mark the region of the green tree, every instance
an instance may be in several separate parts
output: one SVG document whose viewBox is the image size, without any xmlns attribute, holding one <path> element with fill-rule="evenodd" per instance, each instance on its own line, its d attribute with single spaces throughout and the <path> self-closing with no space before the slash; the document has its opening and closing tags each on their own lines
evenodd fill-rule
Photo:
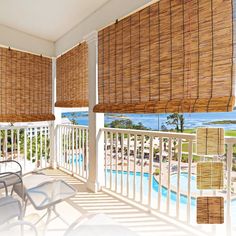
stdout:
<svg viewBox="0 0 236 236">
<path fill-rule="evenodd" d="M 77 123 L 76 119 L 73 118 L 70 120 L 73 125 L 78 125 L 78 121 Z"/>
<path fill-rule="evenodd" d="M 78 116 L 76 112 L 72 112 L 71 114 L 70 112 L 70 121 L 71 121 L 73 125 L 78 125 L 78 124 L 77 120 Z"/>
<path fill-rule="evenodd" d="M 140 122 L 136 125 L 137 124 L 133 124 L 133 122 L 129 119 L 123 119 L 121 120 L 115 120 L 111 122 L 108 126 L 110 126 L 112 128 L 130 129 L 145 130 L 150 130 L 146 127 Z"/>
<path fill-rule="evenodd" d="M 180 116 L 179 114 L 180 128 L 181 133 L 185 132 L 184 131 L 184 124 L 185 120 L 183 114 L 181 114 Z"/>
<path fill-rule="evenodd" d="M 180 132 L 178 131 L 183 132 L 184 130 L 184 122 L 185 120 L 183 114 L 173 113 L 174 114 L 169 114 L 171 115 L 167 116 L 167 120 L 166 124 L 168 125 L 172 125 L 176 127 L 175 128 L 176 132 Z"/>
<path fill-rule="evenodd" d="M 13 145 L 13 155 L 16 151 L 17 147 L 16 148 L 17 131 L 15 130 L 13 130 L 13 136 L 12 135 L 12 130 L 8 129 L 9 130 L 1 130 L 0 133 L 0 142 L 1 144 L 0 149 L 2 150 L 1 153 L 2 157 L 6 157 L 8 152 L 11 152 Z M 13 137 L 13 139 L 11 138 Z"/>
<path fill-rule="evenodd" d="M 31 156 L 32 158 L 32 162 L 38 161 L 40 161 L 41 153 L 44 158 L 46 155 L 46 159 L 49 159 L 50 153 L 49 137 L 47 136 L 42 135 L 42 141 L 39 132 L 37 132 L 37 138 L 36 135 L 32 136 L 32 149 L 30 149 L 31 141 L 31 140 L 28 134 L 26 139 L 27 149 L 27 160 L 30 160 Z M 24 153 L 25 143 L 25 137 L 24 132 L 21 132 L 20 135 L 20 152 L 23 153 Z M 42 142 L 42 147 L 41 145 Z"/>
</svg>

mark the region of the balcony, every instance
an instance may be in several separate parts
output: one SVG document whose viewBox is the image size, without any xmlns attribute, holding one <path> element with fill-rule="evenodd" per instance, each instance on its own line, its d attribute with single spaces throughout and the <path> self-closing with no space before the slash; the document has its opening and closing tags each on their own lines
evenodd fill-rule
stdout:
<svg viewBox="0 0 236 236">
<path fill-rule="evenodd" d="M 236 0 L 220 1 L 134 0 L 58 1 L 23 1 L 12 0 L 0 2 L 0 97 L 0 134 L 0 159 L 5 166 L 14 160 L 20 163 L 24 174 L 35 174 L 31 181 L 42 182 L 36 186 L 41 190 L 39 194 L 33 185 L 27 190 L 27 199 L 22 190 L 13 184 L 13 197 L 7 194 L 0 198 L 4 204 L 10 200 L 18 204 L 19 216 L 24 216 L 24 220 L 34 225 L 40 235 L 61 235 L 68 236 L 73 226 L 86 226 L 97 215 L 103 223 L 109 220 L 137 235 L 236 235 L 236 173 L 235 169 L 236 137 L 225 137 L 221 139 L 222 130 L 218 128 L 217 141 L 217 156 L 209 156 L 206 148 L 206 154 L 196 155 L 196 134 L 165 132 L 104 128 L 104 113 L 159 114 L 181 114 L 177 119 L 176 131 L 183 131 L 184 114 L 212 112 L 211 120 L 215 120 L 214 112 L 228 112 L 235 109 L 235 49 L 234 26 L 236 14 L 234 5 Z M 196 186 L 197 170 L 197 163 L 202 161 L 219 161 L 224 164 L 223 187 L 218 191 L 205 190 L 199 191 Z M 204 224 L 197 224 L 196 213 L 198 196 L 206 197 L 208 206 L 208 197 L 216 196 L 221 204 L 218 210 L 219 219 L 212 224 L 211 217 L 216 218 L 214 203 L 212 216 L 207 210 L 203 215 Z M 62 123 L 62 112 L 88 111 L 88 126 L 66 124 Z M 46 198 L 38 206 L 30 197 L 29 191 L 32 197 L 36 194 Z M 229 114 L 227 119 L 218 123 L 235 124 L 235 118 Z M 1 181 L 0 196 L 8 192 L 5 182 Z M 0 231 L 2 226 L 1 217 L 9 211 L 0 210 Z M 21 231 L 31 235 L 31 231 L 21 227 Z M 29 200 L 25 208 L 25 199 Z M 223 171 L 219 171 L 220 178 Z M 52 203 L 57 204 L 56 209 Z"/>
<path fill-rule="evenodd" d="M 226 137 L 227 153 L 220 158 L 225 164 L 225 185 L 224 190 L 217 192 L 207 192 L 210 194 L 224 196 L 226 200 L 225 205 L 225 223 L 221 225 L 200 228 L 196 223 L 196 197 L 201 196 L 203 192 L 196 190 L 196 163 L 201 160 L 195 154 L 195 135 L 190 134 L 104 128 L 100 128 L 99 137 L 104 137 L 104 151 L 101 155 L 100 162 L 104 161 L 102 172 L 103 184 L 101 191 L 94 193 L 89 190 L 87 184 L 89 175 L 92 170 L 88 139 L 89 132 L 88 127 L 75 125 L 57 125 L 55 129 L 50 125 L 48 126 L 36 126 L 20 127 L 14 126 L 1 128 L 1 160 L 14 159 L 21 163 L 25 173 L 34 170 L 44 173 L 49 176 L 59 179 L 63 179 L 68 183 L 73 185 L 78 191 L 74 197 L 58 205 L 57 210 L 62 218 L 58 218 L 48 224 L 47 235 L 64 234 L 68 226 L 65 222 L 71 223 L 81 216 L 96 213 L 103 213 L 140 235 L 190 235 L 208 235 L 212 233 L 230 233 L 236 230 L 234 226 L 235 222 L 236 196 L 235 185 L 236 173 L 232 171 L 233 149 L 236 143 L 236 138 Z M 27 208 L 25 219 L 34 222 L 45 212 L 36 210 L 30 204 Z M 43 226 L 38 224 L 38 231 L 42 230 Z M 52 132 L 54 132 L 55 139 L 52 143 Z"/>
</svg>

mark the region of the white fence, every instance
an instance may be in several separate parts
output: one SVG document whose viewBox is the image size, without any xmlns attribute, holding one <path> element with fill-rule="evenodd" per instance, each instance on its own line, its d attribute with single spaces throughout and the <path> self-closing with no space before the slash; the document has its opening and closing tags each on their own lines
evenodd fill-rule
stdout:
<svg viewBox="0 0 236 236">
<path fill-rule="evenodd" d="M 226 227 L 229 235 L 231 231 L 232 209 L 231 202 L 233 197 L 235 198 L 236 194 L 232 192 L 232 180 L 231 176 L 232 172 L 233 147 L 236 143 L 236 138 L 225 138 L 227 154 L 226 156 L 210 158 L 199 157 L 194 153 L 195 149 L 195 135 L 191 134 L 130 130 L 105 128 L 103 129 L 105 140 L 105 188 L 116 193 L 145 206 L 152 210 L 160 212 L 191 225 L 196 225 L 196 197 L 203 195 L 219 195 L 225 197 L 225 225 L 218 227 Z M 206 160 L 218 160 L 225 163 L 225 189 L 219 192 L 213 191 L 199 191 L 196 187 L 196 162 Z M 211 227 L 204 227 L 204 231 L 216 231 L 216 226 Z"/>
<path fill-rule="evenodd" d="M 89 166 L 88 147 L 88 126 L 68 125 L 57 125 L 57 137 L 58 151 L 57 149 L 58 154 L 57 165 L 61 168 L 66 170 L 80 177 L 87 179 L 88 177 Z"/>
<path fill-rule="evenodd" d="M 12 159 L 18 161 L 22 166 L 24 172 L 31 171 L 40 168 L 45 168 L 49 166 L 50 152 L 50 131 L 49 126 L 42 126 L 38 125 L 36 126 L 4 126 L 0 127 L 0 160 L 5 160 Z"/>
<path fill-rule="evenodd" d="M 235 222 L 231 222 L 236 216 L 236 200 L 236 183 L 231 180 L 236 180 L 236 173 L 232 171 L 233 157 L 234 150 L 236 143 L 236 138 L 226 137 L 225 141 L 226 145 L 226 155 L 221 157 L 207 158 L 195 156 L 195 134 L 189 134 L 147 131 L 105 128 L 99 132 L 104 132 L 104 162 L 105 188 L 108 190 L 145 206 L 151 210 L 163 213 L 178 220 L 191 225 L 196 225 L 196 197 L 203 195 L 219 195 L 225 197 L 225 224 L 222 226 L 204 227 L 198 227 L 199 230 L 203 228 L 211 232 L 218 231 L 219 227 L 223 228 L 225 233 L 225 226 L 229 236 Z M 33 170 L 43 168 L 50 166 L 50 130 L 49 126 L 13 126 L 9 127 L 0 127 L 0 160 L 4 160 L 11 159 L 19 161 L 25 171 Z M 55 132 L 56 138 L 56 160 L 58 167 L 74 175 L 82 178 L 86 181 L 88 179 L 89 171 L 88 127 L 75 125 L 58 125 Z M 196 189 L 196 162 L 207 160 L 221 160 L 225 165 L 225 187 L 223 191 L 200 191 Z"/>
</svg>

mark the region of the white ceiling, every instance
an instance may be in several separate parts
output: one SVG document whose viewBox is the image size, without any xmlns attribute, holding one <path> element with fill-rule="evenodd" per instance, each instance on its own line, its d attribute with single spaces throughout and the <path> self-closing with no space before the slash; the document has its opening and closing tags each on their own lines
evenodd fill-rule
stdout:
<svg viewBox="0 0 236 236">
<path fill-rule="evenodd" d="M 87 17 L 93 13 L 109 0 L 0 0 L 0 24 L 4 25 L 23 32 L 45 39 L 52 41 L 56 41 L 62 36 L 82 21 Z"/>
</svg>

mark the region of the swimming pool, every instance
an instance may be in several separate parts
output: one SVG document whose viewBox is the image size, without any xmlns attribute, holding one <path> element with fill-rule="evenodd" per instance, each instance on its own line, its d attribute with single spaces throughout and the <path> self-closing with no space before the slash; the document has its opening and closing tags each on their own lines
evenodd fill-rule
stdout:
<svg viewBox="0 0 236 236">
<path fill-rule="evenodd" d="M 149 189 L 149 174 L 144 172 L 143 177 L 143 196 L 147 198 L 148 197 Z M 158 197 L 159 185 L 158 181 L 156 180 L 154 176 L 152 176 L 152 195 L 153 199 L 157 198 Z M 135 185 L 137 186 L 136 191 L 136 195 L 140 195 L 141 178 L 141 174 L 140 172 L 136 172 Z M 180 176 L 180 186 L 181 190 L 185 190 L 187 188 L 186 184 L 187 178 L 187 173 L 181 173 Z M 133 194 L 134 174 L 134 172 L 130 172 L 129 175 L 129 191 L 131 195 Z M 118 192 L 121 192 L 121 188 L 122 176 L 121 178 L 122 172 L 118 170 L 117 179 L 117 188 Z M 162 186 L 161 190 L 161 194 L 163 199 L 166 200 L 168 192 L 167 188 Z M 198 191 L 196 188 L 196 180 L 195 176 L 192 176 L 191 187 L 191 189 Z M 176 192 L 171 190 L 170 195 L 170 199 L 174 202 L 176 202 L 177 196 Z M 187 204 L 187 196 L 181 193 L 180 198 L 180 203 L 185 204 Z M 123 186 L 127 186 L 127 182 L 128 178 L 127 173 L 125 170 L 123 173 Z M 112 172 L 112 187 L 114 190 L 115 186 L 116 172 L 114 169 Z M 175 174 L 171 176 L 171 185 L 175 185 L 176 187 L 177 181 L 177 175 Z M 110 186 L 110 170 L 107 170 L 107 175 L 106 180 L 108 185 Z M 191 198 L 191 204 L 194 206 L 196 203 L 195 198 Z"/>
<path fill-rule="evenodd" d="M 180 175 L 180 186 L 181 192 L 187 193 L 188 187 L 188 173 L 182 172 Z M 143 197 L 147 200 L 149 192 L 149 178 L 150 178 L 148 173 L 143 173 Z M 153 175 L 152 178 L 152 199 L 156 202 L 158 202 L 154 199 L 158 199 L 159 184 Z M 135 185 L 136 183 L 136 195 L 140 195 L 141 177 L 141 173 L 136 171 Z M 132 198 L 134 191 L 133 187 L 134 181 L 134 172 L 130 172 L 129 177 L 129 191 Z M 196 186 L 196 176 L 192 174 L 191 179 L 191 193 L 198 193 L 199 191 Z M 236 221 L 236 199 L 231 201 L 232 216 L 232 220 L 235 225 Z M 121 178 L 122 172 L 118 170 L 117 177 L 117 191 L 121 193 Z M 180 196 L 180 206 L 185 208 L 188 200 L 186 195 L 182 194 Z M 161 187 L 161 193 L 162 201 L 166 202 L 168 192 L 166 187 Z M 170 199 L 173 206 L 176 206 L 177 195 L 175 191 L 171 191 L 170 195 Z M 123 173 L 123 179 L 124 193 L 126 193 L 127 189 L 126 187 L 128 178 L 126 170 Z M 171 177 L 171 186 L 177 186 L 177 174 L 173 174 Z M 112 172 L 112 189 L 115 189 L 116 173 L 115 169 Z M 191 200 L 191 209 L 195 210 L 196 203 L 196 199 L 192 197 Z M 110 186 L 110 170 L 107 170 L 106 181 L 108 186 Z"/>
</svg>

